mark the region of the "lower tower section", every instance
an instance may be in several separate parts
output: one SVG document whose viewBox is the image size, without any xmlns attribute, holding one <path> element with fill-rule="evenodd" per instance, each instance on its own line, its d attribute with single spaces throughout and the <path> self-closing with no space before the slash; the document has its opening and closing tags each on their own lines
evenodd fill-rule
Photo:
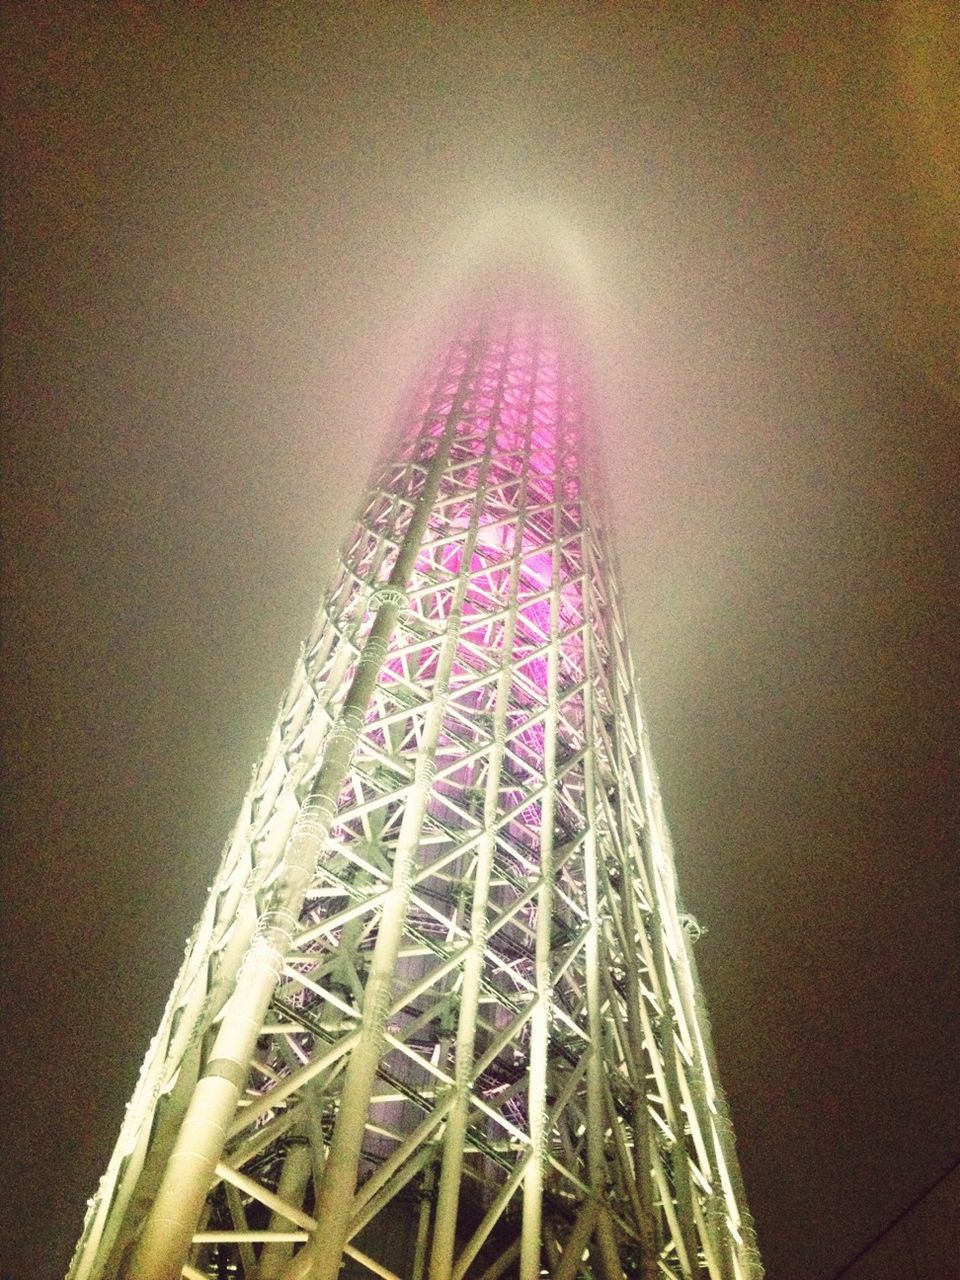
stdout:
<svg viewBox="0 0 960 1280">
<path fill-rule="evenodd" d="M 479 307 L 420 383 L 367 493 L 251 784 L 73 1259 L 70 1280 L 309 1280 L 463 1280 L 663 1277 L 747 1280 L 762 1275 L 690 947 L 695 927 L 680 906 L 670 845 L 598 513 L 579 363 L 549 305 Z"/>
</svg>

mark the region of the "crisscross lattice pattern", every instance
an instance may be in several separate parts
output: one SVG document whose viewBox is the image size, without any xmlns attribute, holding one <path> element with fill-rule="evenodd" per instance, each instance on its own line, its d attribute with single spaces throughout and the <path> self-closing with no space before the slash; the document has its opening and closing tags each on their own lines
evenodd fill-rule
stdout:
<svg viewBox="0 0 960 1280">
<path fill-rule="evenodd" d="M 71 1275 L 153 1277 L 333 1278 L 338 1274 L 441 1280 L 465 1277 L 677 1276 L 735 1280 L 762 1275 L 691 955 L 690 927 L 678 907 L 672 855 L 638 705 L 614 584 L 588 487 L 576 369 L 546 309 L 487 310 L 462 331 L 425 381 L 372 485 L 298 665 L 143 1072 L 112 1162 L 91 1207 Z"/>
</svg>

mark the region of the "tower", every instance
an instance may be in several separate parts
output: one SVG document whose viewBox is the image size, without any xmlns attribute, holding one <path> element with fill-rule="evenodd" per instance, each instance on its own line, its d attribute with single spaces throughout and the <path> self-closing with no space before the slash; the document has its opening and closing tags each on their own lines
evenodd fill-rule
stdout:
<svg viewBox="0 0 960 1280">
<path fill-rule="evenodd" d="M 696 926 L 680 907 L 671 850 L 601 523 L 580 357 L 554 299 L 511 289 L 477 304 L 414 391 L 373 479 L 308 638 L 228 843 L 73 1260 L 70 1280 L 336 1280 L 464 1280 L 658 1277 L 752 1280 L 762 1275 L 691 949 Z"/>
</svg>

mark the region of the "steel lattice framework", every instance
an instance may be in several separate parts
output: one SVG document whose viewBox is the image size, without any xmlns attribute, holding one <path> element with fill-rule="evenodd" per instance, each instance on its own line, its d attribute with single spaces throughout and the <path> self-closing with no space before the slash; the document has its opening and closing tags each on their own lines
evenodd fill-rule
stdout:
<svg viewBox="0 0 960 1280">
<path fill-rule="evenodd" d="M 479 306 L 420 385 L 376 474 L 296 669 L 217 874 L 74 1258 L 71 1280 L 236 1277 L 253 1280 L 379 1276 L 387 1280 L 657 1276 L 745 1280 L 762 1275 L 690 946 L 695 927 L 680 909 L 672 856 L 586 452 L 580 368 L 550 305 Z"/>
</svg>

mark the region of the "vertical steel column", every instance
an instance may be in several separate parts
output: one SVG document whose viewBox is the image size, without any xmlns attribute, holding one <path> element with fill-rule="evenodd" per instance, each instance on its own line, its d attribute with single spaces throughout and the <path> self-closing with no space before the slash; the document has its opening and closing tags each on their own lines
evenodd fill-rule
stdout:
<svg viewBox="0 0 960 1280">
<path fill-rule="evenodd" d="M 583 569 L 584 629 L 583 643 L 585 672 L 584 717 L 586 744 L 584 763 L 585 804 L 587 828 L 584 843 L 584 872 L 588 918 L 588 928 L 585 944 L 587 1007 L 590 1044 L 587 1077 L 587 1124 L 589 1184 L 593 1194 L 599 1196 L 595 1234 L 600 1265 L 606 1280 L 623 1280 L 612 1220 L 605 1202 L 606 1166 L 604 1149 L 605 1107 L 602 1058 L 603 1034 L 601 1015 L 600 940 L 601 911 L 598 886 L 597 811 L 596 795 L 597 787 L 595 749 L 596 737 L 594 695 L 595 674 L 591 669 L 590 654 L 594 604 L 587 566 L 586 543 L 588 532 L 584 519 L 581 547 Z"/>
<path fill-rule="evenodd" d="M 334 817 L 343 780 L 399 614 L 399 604 L 390 597 L 380 605 L 339 719 L 342 733 L 332 734 L 322 768 L 291 835 L 280 878 L 247 952 L 203 1074 L 196 1087 L 151 1210 L 126 1271 L 127 1280 L 178 1280 L 200 1212 L 249 1070 L 249 1063 L 294 933 L 303 898 Z M 476 340 L 418 502 L 388 583 L 401 592 L 405 591 L 438 490 L 481 347 Z"/>
<path fill-rule="evenodd" d="M 340 1097 L 340 1107 L 315 1207 L 318 1229 L 290 1265 L 284 1280 L 336 1280 L 350 1225 L 349 1210 L 355 1184 L 372 1089 L 380 1061 L 385 1025 L 392 1001 L 392 984 L 411 891 L 414 863 L 436 767 L 435 755 L 445 715 L 449 681 L 457 647 L 490 458 L 489 448 L 481 464 L 477 492 L 463 545 L 459 575 L 434 678 L 434 689 L 416 762 L 414 782 L 408 796 L 394 857 L 392 887 L 381 912 L 380 923 L 364 997 L 359 1039 L 351 1055 Z M 474 387 L 465 372 L 460 403 L 462 409 Z M 472 375 L 475 364 L 467 370 Z"/>
<path fill-rule="evenodd" d="M 643 998 L 637 961 L 640 933 L 645 928 L 638 909 L 634 880 L 629 868 L 625 868 L 622 887 L 626 937 L 633 947 L 626 957 L 627 1030 L 629 1047 L 638 1076 L 633 1102 L 634 1159 L 637 1191 L 645 1211 L 639 1225 L 643 1252 L 641 1280 L 656 1280 L 658 1241 L 653 1213 L 654 1191 L 650 1169 L 652 1136 L 646 1093 L 644 1033 L 639 1008 Z"/>
<path fill-rule="evenodd" d="M 556 801 L 556 768 L 560 607 L 560 575 L 559 530 L 561 526 L 562 506 L 559 487 L 555 485 L 553 506 L 554 545 L 551 551 L 550 638 L 547 659 L 547 707 L 544 724 L 544 767 L 545 790 L 541 804 L 540 827 L 540 886 L 537 894 L 535 948 L 535 1002 L 530 1022 L 531 1030 L 528 1094 L 528 1118 L 531 1152 L 523 1178 L 523 1208 L 519 1280 L 536 1280 L 540 1273 L 544 1169 L 547 1156 L 547 1073 L 552 975 L 551 968 L 553 889 L 553 856 Z"/>
<path fill-rule="evenodd" d="M 714 1090 L 715 1124 L 716 1138 L 730 1181 L 735 1204 L 739 1210 L 739 1228 L 743 1242 L 738 1251 L 743 1274 L 754 1280 L 762 1280 L 764 1272 L 758 1248 L 753 1217 L 749 1212 L 729 1108 L 719 1077 L 710 1023 L 691 940 L 685 936 L 684 940 L 690 988 L 689 997 L 692 1009 L 700 1011 L 696 1023 L 706 1068 Z"/>
<path fill-rule="evenodd" d="M 277 1189 L 277 1195 L 280 1200 L 299 1204 L 312 1174 L 313 1159 L 308 1139 L 298 1133 L 294 1135 L 294 1144 L 287 1153 Z M 256 1280 L 280 1280 L 293 1248 L 289 1243 L 266 1243 L 261 1251 L 258 1266 L 255 1273 Z M 274 1211 L 270 1221 L 270 1231 L 283 1231 L 290 1223 L 281 1213 Z"/>
<path fill-rule="evenodd" d="M 469 1104 L 469 1086 L 472 1076 L 481 979 L 486 956 L 489 890 L 496 842 L 495 830 L 501 773 L 506 744 L 506 714 L 512 676 L 511 662 L 517 625 L 518 596 L 529 479 L 529 461 L 532 445 L 532 402 L 535 378 L 531 381 L 525 429 L 524 461 L 518 498 L 515 538 L 507 590 L 506 611 L 492 725 L 493 740 L 484 792 L 483 829 L 478 845 L 470 917 L 470 948 L 465 959 L 455 1046 L 455 1098 L 445 1129 L 429 1275 L 431 1280 L 451 1280 Z M 487 449 L 493 449 L 496 439 L 496 423 L 492 424 Z"/>
</svg>

